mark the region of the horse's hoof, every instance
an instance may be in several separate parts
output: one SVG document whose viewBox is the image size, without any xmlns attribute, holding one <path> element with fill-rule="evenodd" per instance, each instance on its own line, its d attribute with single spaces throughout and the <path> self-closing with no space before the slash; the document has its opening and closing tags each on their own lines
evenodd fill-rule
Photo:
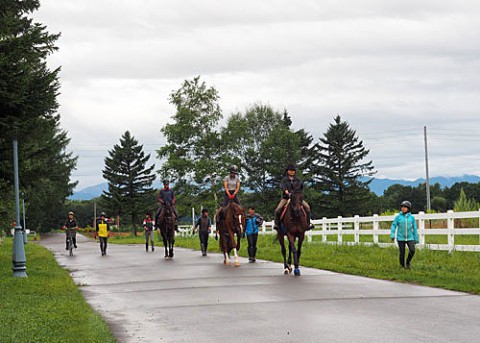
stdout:
<svg viewBox="0 0 480 343">
<path fill-rule="evenodd" d="M 290 274 L 291 273 L 293 269 L 292 268 L 291 266 L 288 266 L 288 270 Z"/>
<path fill-rule="evenodd" d="M 285 268 L 284 271 L 284 275 L 288 275 L 290 272 L 288 268 Z"/>
<path fill-rule="evenodd" d="M 240 263 L 238 262 L 234 262 L 234 266 L 237 267 L 241 266 L 240 265 Z"/>
<path fill-rule="evenodd" d="M 295 268 L 294 273 L 295 276 L 301 276 L 300 269 L 299 268 Z"/>
<path fill-rule="evenodd" d="M 230 266 L 230 261 L 226 260 L 225 259 L 224 264 L 228 266 L 229 264 Z"/>
</svg>

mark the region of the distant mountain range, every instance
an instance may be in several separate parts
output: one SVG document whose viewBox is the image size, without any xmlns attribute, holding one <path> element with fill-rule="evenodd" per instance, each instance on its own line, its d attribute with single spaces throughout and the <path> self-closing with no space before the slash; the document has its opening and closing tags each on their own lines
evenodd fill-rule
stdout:
<svg viewBox="0 0 480 343">
<path fill-rule="evenodd" d="M 399 184 L 405 186 L 410 186 L 414 187 L 422 183 L 425 183 L 425 179 L 421 178 L 412 181 L 400 179 L 386 179 L 374 178 L 370 184 L 370 190 L 379 196 L 384 194 L 383 193 L 386 189 L 395 184 Z M 108 183 L 102 183 L 85 188 L 75 192 L 69 199 L 74 200 L 89 200 L 100 196 L 104 190 L 108 189 Z M 458 182 L 479 183 L 480 181 L 480 176 L 474 175 L 462 175 L 464 176 L 452 177 L 434 177 L 430 178 L 430 184 L 439 183 L 442 188 L 449 187 Z M 158 188 L 162 187 L 159 181 L 156 181 L 153 186 L 158 189 Z"/>
</svg>

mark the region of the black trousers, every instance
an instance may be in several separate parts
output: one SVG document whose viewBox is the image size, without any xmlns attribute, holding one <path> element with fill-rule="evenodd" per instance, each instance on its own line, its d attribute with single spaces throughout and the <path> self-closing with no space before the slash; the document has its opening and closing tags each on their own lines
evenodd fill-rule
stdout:
<svg viewBox="0 0 480 343">
<path fill-rule="evenodd" d="M 412 241 L 397 241 L 399 248 L 399 261 L 401 266 L 404 267 L 405 265 L 405 247 L 407 244 L 409 251 L 406 263 L 408 267 L 415 253 L 415 241 L 411 240 Z"/>
<path fill-rule="evenodd" d="M 203 232 L 199 231 L 199 236 L 201 247 L 203 244 L 203 246 L 205 250 L 205 253 L 208 247 L 208 241 L 209 235 L 208 231 Z M 202 252 L 204 252 L 203 249 Z"/>
<path fill-rule="evenodd" d="M 248 247 L 248 251 L 250 259 L 251 258 L 255 258 L 256 256 L 256 244 L 257 246 L 258 233 L 254 233 L 256 234 L 247 235 Z"/>
<path fill-rule="evenodd" d="M 102 254 L 102 255 L 106 254 L 107 244 L 108 237 L 99 237 L 100 243 L 100 247 Z"/>
</svg>

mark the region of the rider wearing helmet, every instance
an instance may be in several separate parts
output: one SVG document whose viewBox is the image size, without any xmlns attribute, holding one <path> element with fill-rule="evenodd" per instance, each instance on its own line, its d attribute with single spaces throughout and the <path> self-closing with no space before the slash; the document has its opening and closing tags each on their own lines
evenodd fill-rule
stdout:
<svg viewBox="0 0 480 343">
<path fill-rule="evenodd" d="M 391 230 L 391 238 L 393 242 L 396 237 L 399 248 L 399 261 L 402 268 L 410 269 L 410 264 L 415 252 L 415 244 L 419 242 L 417 226 L 415 219 L 411 213 L 410 213 L 412 205 L 409 201 L 403 201 L 401 204 L 401 212 L 397 215 L 392 223 Z M 408 245 L 409 252 L 405 265 L 405 245 Z"/>
<path fill-rule="evenodd" d="M 108 220 L 107 221 L 105 212 L 101 212 L 99 217 L 97 221 L 96 222 L 96 235 L 98 235 L 100 243 L 100 247 L 102 256 L 106 255 L 107 245 L 108 238 L 110 229 L 110 224 Z"/>
<path fill-rule="evenodd" d="M 240 179 L 238 176 L 238 167 L 235 165 L 231 165 L 229 169 L 230 174 L 224 178 L 223 183 L 225 192 L 225 196 L 223 201 L 222 206 L 223 207 L 227 206 L 229 201 L 230 200 L 240 205 L 239 199 L 237 195 L 240 189 Z"/>
<path fill-rule="evenodd" d="M 280 227 L 281 213 L 284 207 L 287 203 L 291 193 L 298 191 L 303 191 L 303 183 L 301 179 L 296 175 L 296 168 L 294 164 L 289 164 L 286 169 L 285 174 L 282 180 L 281 184 L 282 194 L 282 198 L 277 206 L 275 212 L 275 216 L 274 229 L 278 231 Z M 303 201 L 302 204 L 305 210 L 307 217 L 307 231 L 314 228 L 310 221 L 310 207 L 306 201 Z"/>
</svg>

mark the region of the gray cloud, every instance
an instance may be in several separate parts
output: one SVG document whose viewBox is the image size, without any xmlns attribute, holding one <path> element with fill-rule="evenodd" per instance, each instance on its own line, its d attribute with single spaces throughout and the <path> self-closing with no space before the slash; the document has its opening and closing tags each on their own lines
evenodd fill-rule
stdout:
<svg viewBox="0 0 480 343">
<path fill-rule="evenodd" d="M 222 107 L 226 116 L 255 102 L 265 102 L 280 110 L 288 109 L 297 128 L 306 128 L 317 140 L 325 131 L 338 113 L 350 123 L 370 150 L 370 156 L 380 176 L 417 178 L 424 176 L 423 127 L 429 127 L 430 169 L 432 175 L 457 175 L 465 173 L 480 174 L 480 163 L 475 158 L 480 142 L 472 138 L 480 128 L 479 112 L 480 108 L 480 48 L 478 44 L 480 29 L 480 3 L 476 1 L 336 1 L 246 1 L 234 3 L 215 0 L 201 1 L 145 1 L 139 2 L 103 0 L 77 2 L 45 0 L 35 18 L 48 26 L 49 32 L 61 32 L 60 50 L 48 59 L 52 68 L 61 65 L 62 94 L 60 98 L 62 123 L 72 138 L 72 150 L 79 154 L 78 178 L 81 186 L 102 182 L 101 171 L 105 154 L 127 129 L 152 151 L 165 143 L 159 129 L 168 122 L 174 110 L 168 102 L 169 92 L 179 88 L 183 80 L 198 75 L 220 91 Z"/>
</svg>

